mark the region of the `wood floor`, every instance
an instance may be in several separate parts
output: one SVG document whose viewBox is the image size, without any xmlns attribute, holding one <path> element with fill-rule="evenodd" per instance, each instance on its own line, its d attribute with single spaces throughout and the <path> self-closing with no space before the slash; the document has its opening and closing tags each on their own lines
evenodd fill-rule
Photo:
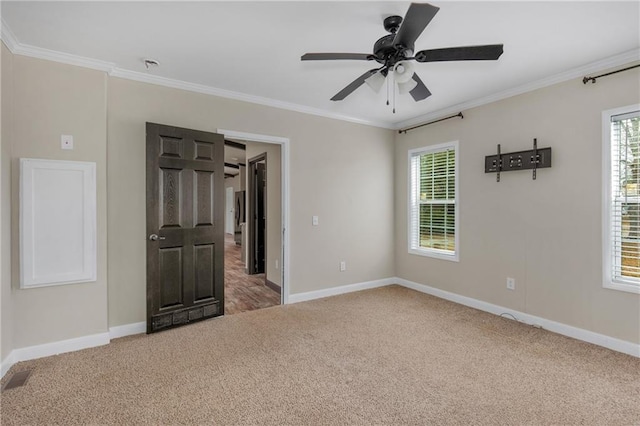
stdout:
<svg viewBox="0 0 640 426">
<path fill-rule="evenodd" d="M 241 260 L 241 248 L 235 244 L 233 236 L 225 235 L 225 314 L 228 315 L 246 311 L 264 308 L 280 304 L 280 294 L 265 285 L 265 274 L 247 275 L 244 271 L 244 265 Z"/>
</svg>

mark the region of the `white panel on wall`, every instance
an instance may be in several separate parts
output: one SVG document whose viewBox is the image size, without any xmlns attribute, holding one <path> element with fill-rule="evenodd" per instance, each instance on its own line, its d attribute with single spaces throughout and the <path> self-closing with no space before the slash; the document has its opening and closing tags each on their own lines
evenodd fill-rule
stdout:
<svg viewBox="0 0 640 426">
<path fill-rule="evenodd" d="M 96 281 L 96 163 L 90 162 L 66 161 L 20 158 L 20 288 L 27 288 L 84 282 Z"/>
</svg>

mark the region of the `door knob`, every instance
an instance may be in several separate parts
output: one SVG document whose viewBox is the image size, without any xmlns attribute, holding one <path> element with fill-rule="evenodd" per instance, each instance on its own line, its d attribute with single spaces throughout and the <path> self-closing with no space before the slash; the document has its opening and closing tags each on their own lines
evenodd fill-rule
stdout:
<svg viewBox="0 0 640 426">
<path fill-rule="evenodd" d="M 163 236 L 159 236 L 156 234 L 152 234 L 149 236 L 149 240 L 154 241 L 160 240 L 164 240 L 167 238 Z"/>
</svg>

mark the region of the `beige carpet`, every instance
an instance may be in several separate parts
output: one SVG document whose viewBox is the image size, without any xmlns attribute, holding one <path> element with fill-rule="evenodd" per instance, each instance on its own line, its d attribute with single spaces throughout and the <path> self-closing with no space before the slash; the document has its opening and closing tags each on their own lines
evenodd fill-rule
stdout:
<svg viewBox="0 0 640 426">
<path fill-rule="evenodd" d="M 370 424 L 489 424 L 493 425 L 562 424 L 640 425 L 640 360 L 399 287 L 393 286 L 314 301 L 259 310 L 215 319 L 148 336 L 140 335 L 114 340 L 110 345 L 18 364 L 9 373 L 29 368 L 35 369 L 25 386 L 3 392 L 1 403 L 1 425 L 28 424 L 261 424 L 295 425 Z"/>
</svg>

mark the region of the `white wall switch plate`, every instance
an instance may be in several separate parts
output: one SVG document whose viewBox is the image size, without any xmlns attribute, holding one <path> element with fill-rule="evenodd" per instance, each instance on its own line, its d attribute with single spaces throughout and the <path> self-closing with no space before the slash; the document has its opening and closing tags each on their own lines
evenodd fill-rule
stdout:
<svg viewBox="0 0 640 426">
<path fill-rule="evenodd" d="M 319 217 L 317 216 L 312 216 L 312 225 L 314 226 L 318 226 L 319 224 Z"/>
<path fill-rule="evenodd" d="M 73 137 L 72 135 L 61 135 L 61 149 L 66 150 L 73 150 L 74 146 Z"/>
<path fill-rule="evenodd" d="M 346 271 L 346 263 L 345 261 L 341 261 L 340 264 L 340 271 L 342 272 Z"/>
</svg>

